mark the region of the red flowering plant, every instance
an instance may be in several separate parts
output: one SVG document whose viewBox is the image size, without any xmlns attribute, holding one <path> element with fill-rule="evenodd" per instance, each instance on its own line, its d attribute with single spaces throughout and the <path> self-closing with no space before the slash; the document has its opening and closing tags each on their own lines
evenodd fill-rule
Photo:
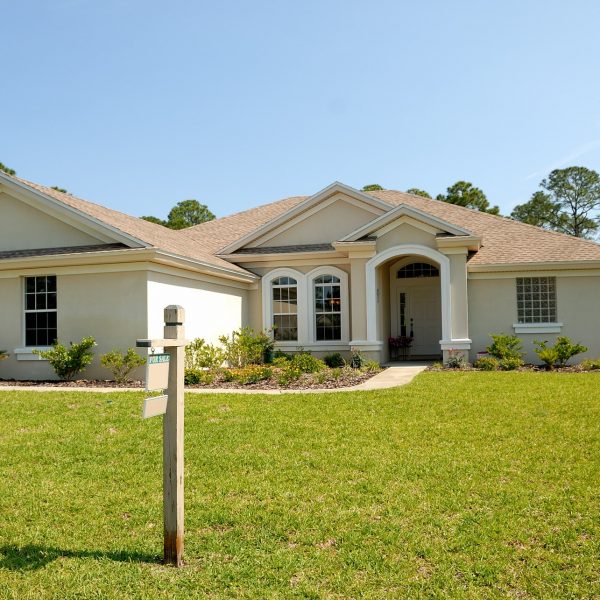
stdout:
<svg viewBox="0 0 600 600">
<path fill-rule="evenodd" d="M 412 344 L 414 338 L 410 336 L 393 336 L 388 339 L 389 348 L 395 349 L 402 349 L 409 348 Z"/>
</svg>

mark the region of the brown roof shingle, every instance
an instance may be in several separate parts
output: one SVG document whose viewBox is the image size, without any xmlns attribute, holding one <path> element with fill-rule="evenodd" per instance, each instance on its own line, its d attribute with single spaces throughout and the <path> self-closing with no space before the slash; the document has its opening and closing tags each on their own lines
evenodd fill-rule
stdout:
<svg viewBox="0 0 600 600">
<path fill-rule="evenodd" d="M 470 261 L 471 265 L 500 265 L 526 263 L 556 263 L 574 261 L 600 260 L 600 244 L 518 222 L 508 218 L 492 215 L 471 209 L 394 190 L 370 191 L 373 196 L 393 206 L 406 204 L 470 231 L 483 238 L 483 245 Z M 288 198 L 193 227 L 185 231 L 187 235 L 196 239 L 200 237 L 208 251 L 216 252 L 268 222 L 278 217 L 307 198 L 306 196 Z"/>
<path fill-rule="evenodd" d="M 202 235 L 198 239 L 167 228 L 88 201 L 18 177 L 11 178 L 58 201 L 141 241 L 147 245 L 185 258 L 189 258 L 214 267 L 249 275 L 248 271 L 216 256 L 202 243 Z"/>
</svg>

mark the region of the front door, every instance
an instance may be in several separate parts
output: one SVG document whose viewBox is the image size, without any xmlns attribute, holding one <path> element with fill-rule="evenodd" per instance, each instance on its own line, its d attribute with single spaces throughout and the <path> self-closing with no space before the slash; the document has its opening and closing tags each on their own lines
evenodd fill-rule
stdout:
<svg viewBox="0 0 600 600">
<path fill-rule="evenodd" d="M 440 281 L 433 279 L 412 280 L 408 284 L 405 280 L 402 285 L 398 285 L 396 306 L 398 311 L 396 335 L 412 335 L 413 339 L 410 354 L 414 356 L 432 356 L 440 354 L 441 325 L 441 302 L 439 290 L 439 285 L 431 285 Z"/>
</svg>

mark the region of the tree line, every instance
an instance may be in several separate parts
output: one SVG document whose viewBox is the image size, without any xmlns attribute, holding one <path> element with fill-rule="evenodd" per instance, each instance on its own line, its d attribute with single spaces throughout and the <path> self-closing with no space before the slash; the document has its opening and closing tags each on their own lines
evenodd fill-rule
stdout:
<svg viewBox="0 0 600 600">
<path fill-rule="evenodd" d="M 556 169 L 540 182 L 538 190 L 533 193 L 529 201 L 515 206 L 510 215 L 513 220 L 583 238 L 594 238 L 600 230 L 600 176 L 596 171 L 580 166 L 573 166 L 562 169 Z M 169 212 L 166 220 L 153 216 L 141 216 L 144 220 L 170 228 L 179 230 L 212 220 L 216 218 L 206 205 L 194 199 L 179 201 Z M 445 194 L 438 194 L 434 199 L 500 216 L 499 206 L 491 205 L 484 192 L 470 182 L 460 180 L 447 188 Z M 432 199 L 427 191 L 417 188 L 410 188 L 405 192 Z M 366 192 L 384 190 L 380 184 L 368 184 L 361 189 Z M 12 175 L 16 175 L 16 171 L 0 162 L 0 170 Z M 63 193 L 69 193 L 66 189 L 56 186 L 51 188 Z"/>
<path fill-rule="evenodd" d="M 533 193 L 529 201 L 515 206 L 510 215 L 511 219 L 532 225 L 582 238 L 594 238 L 600 230 L 600 176 L 596 171 L 580 166 L 574 166 L 561 169 L 556 169 L 540 182 L 538 190 Z M 434 199 L 496 215 L 500 214 L 498 206 L 491 206 L 484 192 L 469 182 L 459 181 L 447 188 L 446 194 L 438 194 Z M 426 191 L 418 188 L 409 188 L 405 192 L 432 199 L 431 195 Z M 361 189 L 367 192 L 385 189 L 378 184 L 368 184 Z"/>
</svg>

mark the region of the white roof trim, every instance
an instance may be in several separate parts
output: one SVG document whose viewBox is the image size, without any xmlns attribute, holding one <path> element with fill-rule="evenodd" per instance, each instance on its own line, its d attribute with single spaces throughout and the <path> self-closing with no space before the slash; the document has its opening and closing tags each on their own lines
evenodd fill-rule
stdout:
<svg viewBox="0 0 600 600">
<path fill-rule="evenodd" d="M 54 208 L 70 215 L 75 220 L 100 233 L 109 234 L 111 238 L 117 241 L 131 245 L 141 246 L 146 248 L 152 246 L 146 242 L 98 219 L 81 210 L 75 208 L 45 193 L 5 174 L 0 171 L 0 184 L 11 186 L 34 196 L 38 199 L 42 200 Z"/>
<path fill-rule="evenodd" d="M 233 252 L 264 236 L 269 231 L 316 205 L 327 198 L 337 193 L 342 193 L 348 196 L 371 206 L 387 212 L 392 209 L 392 205 L 366 193 L 358 190 L 340 182 L 336 181 L 287 211 L 253 231 L 227 246 L 218 252 L 219 255 L 228 254 Z"/>
<path fill-rule="evenodd" d="M 381 229 L 398 218 L 404 216 L 408 216 L 414 219 L 451 234 L 459 236 L 468 235 L 472 237 L 473 233 L 466 229 L 457 226 L 418 209 L 403 203 L 363 226 L 338 241 L 345 242 L 351 242 L 356 241 Z"/>
</svg>

